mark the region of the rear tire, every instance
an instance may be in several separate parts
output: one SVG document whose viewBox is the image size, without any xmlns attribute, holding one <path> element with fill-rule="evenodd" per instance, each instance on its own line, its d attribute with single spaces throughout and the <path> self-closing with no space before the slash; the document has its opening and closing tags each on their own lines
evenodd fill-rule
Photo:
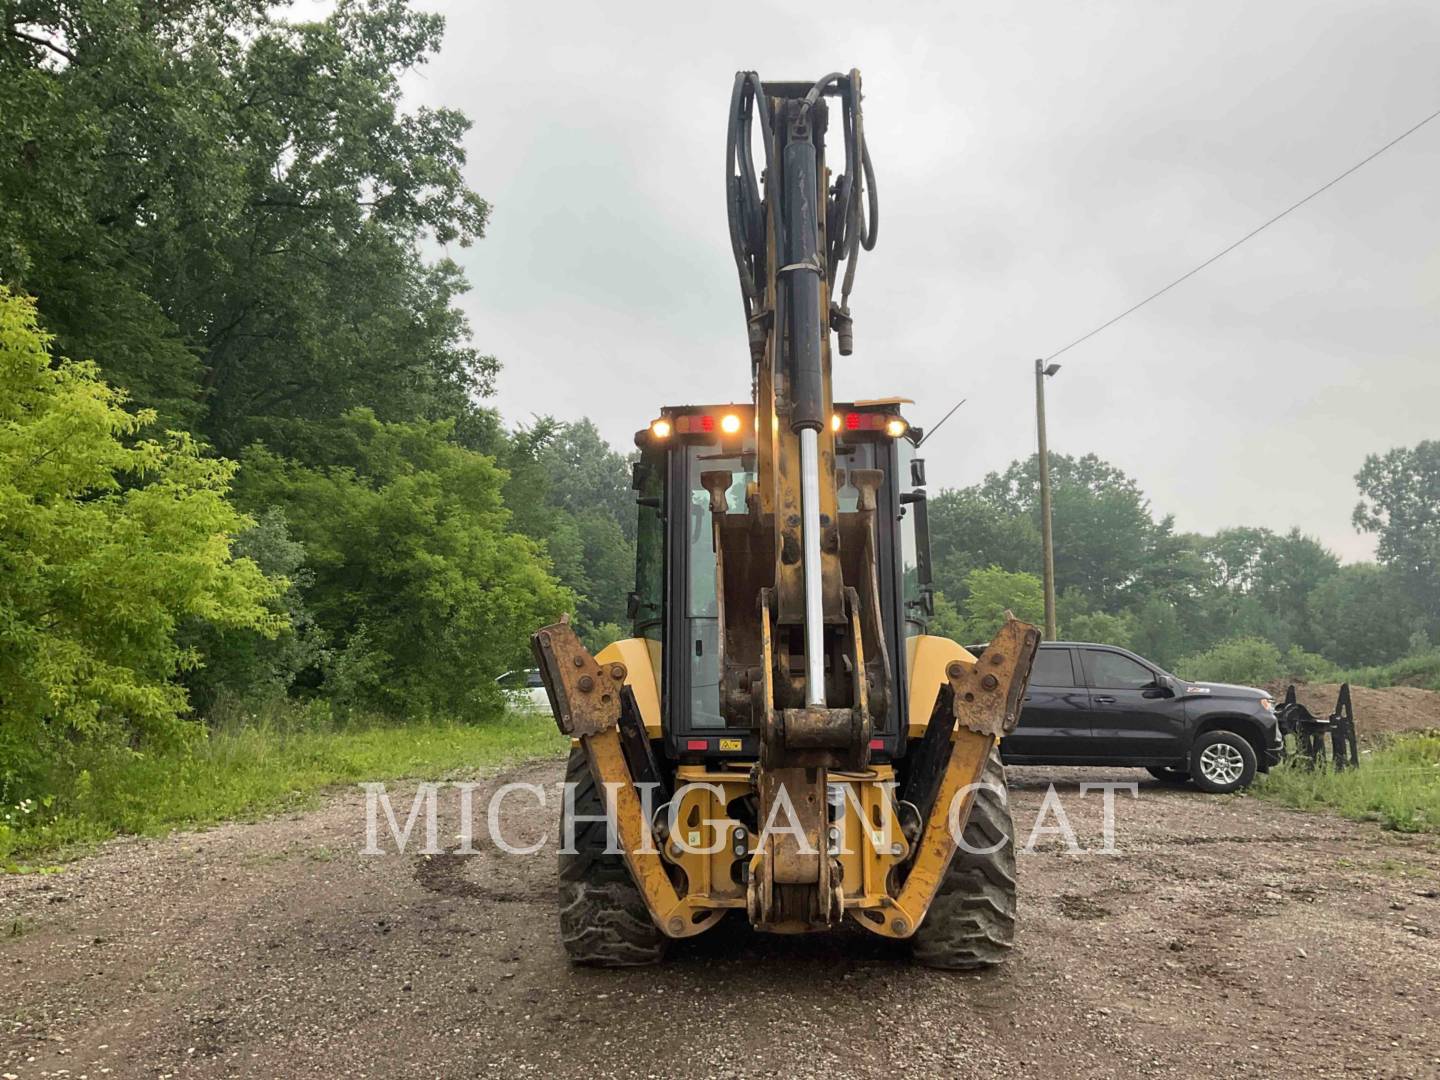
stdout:
<svg viewBox="0 0 1440 1080">
<path fill-rule="evenodd" d="M 664 960 L 670 942 L 655 925 L 621 854 L 605 854 L 607 835 L 604 821 L 581 821 L 575 828 L 575 854 L 559 854 L 560 939 L 572 963 L 606 967 L 640 966 Z M 566 783 L 575 785 L 574 811 L 578 817 L 600 815 L 606 811 L 583 748 L 572 748 L 567 766 Z M 562 845 L 566 834 L 565 812 L 562 808 Z"/>
<path fill-rule="evenodd" d="M 1201 735 L 1194 742 L 1191 755 L 1192 775 L 1196 786 L 1207 793 L 1226 794 L 1241 790 L 1249 786 L 1255 777 L 1258 761 L 1255 749 L 1244 737 L 1228 730 L 1215 730 Z"/>
<path fill-rule="evenodd" d="M 957 849 L 928 914 L 911 940 L 913 958 L 928 967 L 950 970 L 971 970 L 995 966 L 1004 960 L 1013 945 L 1017 899 L 1014 829 L 1008 804 L 1005 770 L 996 747 L 991 752 L 980 781 L 1000 790 L 979 787 L 963 835 L 972 851 L 989 851 L 983 855 Z"/>
<path fill-rule="evenodd" d="M 1168 784 L 1182 785 L 1191 781 L 1192 777 L 1190 771 L 1171 766 L 1151 766 L 1146 769 L 1156 779 Z"/>
</svg>

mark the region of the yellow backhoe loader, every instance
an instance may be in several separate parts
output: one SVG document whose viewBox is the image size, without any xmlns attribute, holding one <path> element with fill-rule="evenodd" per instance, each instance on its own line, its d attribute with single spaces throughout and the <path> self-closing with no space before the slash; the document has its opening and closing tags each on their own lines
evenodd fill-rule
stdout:
<svg viewBox="0 0 1440 1080">
<path fill-rule="evenodd" d="M 763 82 L 754 72 L 737 73 L 731 100 L 726 161 L 728 214 L 749 342 L 751 398 L 743 404 L 666 406 L 637 436 L 638 575 L 630 606 L 634 635 L 591 656 L 565 621 L 539 630 L 531 641 L 560 729 L 572 739 L 559 868 L 562 942 L 575 962 L 621 966 L 658 961 L 671 941 L 703 933 L 734 909 L 766 933 L 824 931 L 850 920 L 872 933 L 909 943 L 917 960 L 941 968 L 976 968 L 1000 961 L 1012 942 L 1015 913 L 1014 848 L 997 741 L 1016 724 L 1039 633 L 1011 618 L 980 657 L 924 629 L 932 611 L 923 462 L 914 455 L 921 436 L 902 414 L 906 398 L 837 402 L 832 396 L 832 336 L 842 357 L 853 351 L 849 297 L 860 252 L 874 247 L 879 210 L 862 120 L 860 73 L 854 70 L 809 82 Z M 827 135 L 844 146 L 844 172 L 832 176 L 825 151 Z"/>
</svg>

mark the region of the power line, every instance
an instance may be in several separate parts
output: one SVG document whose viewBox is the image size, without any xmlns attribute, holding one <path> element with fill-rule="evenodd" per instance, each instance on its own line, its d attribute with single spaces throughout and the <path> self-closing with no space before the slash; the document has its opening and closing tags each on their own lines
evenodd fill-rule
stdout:
<svg viewBox="0 0 1440 1080">
<path fill-rule="evenodd" d="M 1188 279 L 1226 255 L 1390 149 L 1440 115 L 1440 110 L 1437 110 L 1328 182 L 1266 221 L 1231 244 L 1163 287 L 1114 317 L 1043 359 L 1048 362 L 1113 325 Z"/>
</svg>

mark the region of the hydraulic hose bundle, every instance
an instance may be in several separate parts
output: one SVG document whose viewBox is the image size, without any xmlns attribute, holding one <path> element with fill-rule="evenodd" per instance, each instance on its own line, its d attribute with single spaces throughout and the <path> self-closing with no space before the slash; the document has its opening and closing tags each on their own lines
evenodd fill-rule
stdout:
<svg viewBox="0 0 1440 1080">
<path fill-rule="evenodd" d="M 827 244 L 823 273 L 833 296 L 840 265 L 845 264 L 838 305 L 832 302 L 831 321 L 840 334 L 840 353 L 847 356 L 851 351 L 849 296 L 853 286 L 860 249 L 873 250 L 878 232 L 878 203 L 873 168 L 864 135 L 859 72 L 853 69 L 848 75 L 834 71 L 813 84 L 802 96 L 791 92 L 800 89 L 789 83 L 767 88 L 755 72 L 737 72 L 732 92 L 726 149 L 727 215 L 745 313 L 753 345 L 764 340 L 764 328 L 755 324 L 764 313 L 767 252 L 772 243 L 784 263 L 794 262 L 784 238 L 796 239 L 797 214 L 814 221 L 815 204 L 795 206 L 797 195 L 788 162 L 781 162 L 787 180 L 779 184 L 775 175 L 776 121 L 770 107 L 770 96 L 792 97 L 798 107 L 790 110 L 790 120 L 805 123 L 821 96 L 838 96 L 840 103 L 846 167 L 826 194 L 825 217 Z M 758 118 L 765 161 L 766 195 L 773 205 L 773 236 L 766 236 L 767 217 L 753 155 L 754 122 Z M 783 327 L 784 290 L 778 290 L 776 320 Z"/>
</svg>

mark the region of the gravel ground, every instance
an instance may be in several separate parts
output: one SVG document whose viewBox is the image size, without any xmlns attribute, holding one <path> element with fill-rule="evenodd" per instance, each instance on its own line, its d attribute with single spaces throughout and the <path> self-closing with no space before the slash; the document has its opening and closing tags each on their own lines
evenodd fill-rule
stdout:
<svg viewBox="0 0 1440 1080">
<path fill-rule="evenodd" d="M 1117 800 L 1117 855 L 1071 854 L 1052 836 L 1021 860 L 1020 942 L 1008 965 L 980 976 L 928 972 L 866 934 L 765 938 L 730 922 L 678 949 L 667 966 L 613 973 L 570 968 L 557 943 L 553 848 L 532 858 L 504 856 L 486 844 L 477 856 L 364 855 L 364 797 L 344 792 L 314 812 L 143 841 L 118 841 L 52 875 L 0 877 L 0 1077 L 730 1076 L 1257 1077 L 1440 1077 L 1440 842 L 1238 798 L 1165 788 L 1130 770 L 1012 769 L 1013 803 L 1024 836 L 1053 781 L 1084 848 L 1100 847 L 1100 795 L 1078 796 L 1079 779 L 1137 780 L 1140 795 Z M 552 810 L 521 794 L 507 800 L 502 816 L 511 844 L 543 838 L 554 826 Z M 564 766 L 546 760 L 484 782 L 474 795 L 480 826 L 490 791 L 502 779 L 554 785 Z M 453 812 L 440 841 L 455 846 Z"/>
</svg>

